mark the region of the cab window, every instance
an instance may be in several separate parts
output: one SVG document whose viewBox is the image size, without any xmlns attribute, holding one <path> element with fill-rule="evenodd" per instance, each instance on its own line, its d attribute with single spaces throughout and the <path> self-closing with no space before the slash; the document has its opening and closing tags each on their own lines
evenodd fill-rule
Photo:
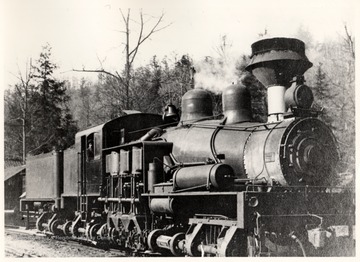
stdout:
<svg viewBox="0 0 360 262">
<path fill-rule="evenodd" d="M 99 133 L 92 133 L 87 136 L 87 147 L 86 151 L 87 161 L 97 160 L 100 159 L 101 151 L 101 141 Z"/>
<path fill-rule="evenodd" d="M 94 152 L 94 159 L 96 160 L 100 159 L 101 155 L 102 144 L 101 137 L 99 133 L 94 133 L 94 147 L 95 145 Z"/>
</svg>

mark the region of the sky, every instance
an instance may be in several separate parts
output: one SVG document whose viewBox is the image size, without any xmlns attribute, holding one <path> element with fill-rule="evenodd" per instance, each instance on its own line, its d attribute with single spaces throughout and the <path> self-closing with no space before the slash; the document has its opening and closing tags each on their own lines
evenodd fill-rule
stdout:
<svg viewBox="0 0 360 262">
<path fill-rule="evenodd" d="M 214 47 L 219 43 L 220 36 L 226 34 L 231 43 L 234 55 L 251 54 L 251 44 L 259 39 L 259 34 L 267 30 L 270 36 L 280 36 L 291 37 L 296 34 L 300 26 L 311 33 L 315 41 L 334 38 L 343 33 L 345 22 L 351 32 L 355 31 L 355 14 L 360 12 L 356 5 L 357 0 L 295 0 L 291 1 L 279 0 L 253 0 L 249 1 L 237 0 L 223 0 L 219 1 L 203 0 L 164 1 L 156 0 L 149 1 L 107 0 L 98 1 L 84 0 L 30 0 L 3 0 L 2 17 L 2 59 L 3 63 L 1 73 L 5 87 L 16 83 L 18 71 L 25 72 L 25 65 L 30 59 L 35 60 L 39 57 L 42 47 L 47 43 L 51 44 L 53 61 L 59 66 L 58 76 L 63 79 L 90 77 L 81 73 L 74 73 L 71 69 L 98 69 L 101 61 L 104 68 L 110 71 L 121 70 L 124 64 L 124 34 L 118 31 L 124 30 L 123 24 L 119 8 L 126 12 L 129 7 L 134 21 L 131 28 L 135 34 L 140 7 L 144 13 L 157 17 L 165 12 L 163 25 L 170 25 L 152 36 L 150 40 L 144 43 L 135 61 L 135 66 L 144 65 L 155 55 L 161 60 L 164 56 L 172 57 L 188 54 L 195 60 L 215 55 Z M 155 20 L 151 19 L 147 25 L 151 26 Z"/>
</svg>

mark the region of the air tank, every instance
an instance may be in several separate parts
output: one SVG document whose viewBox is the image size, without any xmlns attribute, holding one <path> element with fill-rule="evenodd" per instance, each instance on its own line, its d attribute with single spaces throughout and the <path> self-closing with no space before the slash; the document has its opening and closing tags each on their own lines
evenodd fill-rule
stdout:
<svg viewBox="0 0 360 262">
<path fill-rule="evenodd" d="M 220 189 L 226 188 L 231 185 L 234 179 L 234 172 L 231 166 L 221 163 L 217 163 L 219 164 L 203 165 L 187 167 L 182 167 L 176 170 L 173 176 L 174 184 L 174 189 L 183 189 L 201 187 Z"/>
</svg>

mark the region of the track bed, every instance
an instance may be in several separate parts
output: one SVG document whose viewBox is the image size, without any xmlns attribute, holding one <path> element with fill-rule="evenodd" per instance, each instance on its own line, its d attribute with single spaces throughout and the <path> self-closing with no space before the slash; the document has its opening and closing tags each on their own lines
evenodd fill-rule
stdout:
<svg viewBox="0 0 360 262">
<path fill-rule="evenodd" d="M 86 245 L 81 244 L 71 240 L 52 237 L 37 233 L 35 230 L 30 230 L 12 229 L 6 228 L 4 233 L 5 253 L 5 257 L 123 257 L 126 255 L 120 251 L 109 249 L 111 250 L 106 250 Z"/>
</svg>

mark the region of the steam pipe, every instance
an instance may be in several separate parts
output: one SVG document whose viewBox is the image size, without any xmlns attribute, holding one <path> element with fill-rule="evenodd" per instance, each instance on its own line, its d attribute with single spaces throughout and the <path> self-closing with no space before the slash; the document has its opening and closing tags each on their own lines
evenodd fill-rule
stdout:
<svg viewBox="0 0 360 262">
<path fill-rule="evenodd" d="M 141 140 L 139 141 L 147 141 L 154 137 L 160 137 L 163 132 L 163 130 L 159 128 L 156 127 L 152 129 L 139 139 Z"/>
<path fill-rule="evenodd" d="M 60 208 L 61 195 L 62 191 L 62 187 L 63 169 L 63 152 L 61 151 L 55 151 L 53 152 L 54 160 L 54 182 L 55 180 L 54 186 L 55 204 L 55 208 L 58 209 Z"/>
</svg>

